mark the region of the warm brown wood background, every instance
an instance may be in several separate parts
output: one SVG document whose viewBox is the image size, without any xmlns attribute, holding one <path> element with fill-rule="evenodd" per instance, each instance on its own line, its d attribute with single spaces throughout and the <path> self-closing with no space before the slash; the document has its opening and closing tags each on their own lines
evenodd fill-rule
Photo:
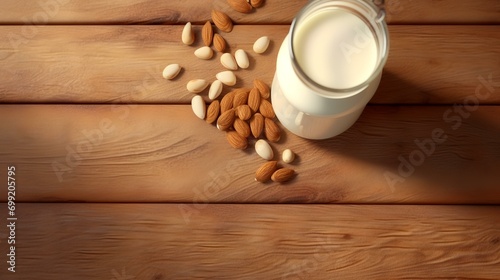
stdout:
<svg viewBox="0 0 500 280">
<path fill-rule="evenodd" d="M 293 166 L 299 174 L 290 184 L 258 184 L 253 179 L 255 169 L 263 162 L 250 148 L 244 152 L 231 149 L 220 131 L 193 116 L 189 103 L 192 96 L 184 89 L 187 81 L 194 78 L 212 79 L 222 69 L 217 57 L 203 62 L 193 56 L 194 49 L 202 45 L 199 32 L 213 7 L 227 12 L 237 24 L 231 34 L 224 34 L 233 53 L 238 47 L 250 51 L 252 68 L 237 71 L 238 86 L 250 86 L 253 79 L 272 80 L 277 52 L 295 14 L 307 1 L 267 1 L 266 5 L 249 16 L 232 11 L 224 0 L 200 1 L 127 0 L 119 1 L 46 0 L 38 1 L 2 0 L 0 8 L 0 171 L 0 246 L 0 279 L 441 279 L 500 279 L 500 25 L 500 0 L 387 0 L 386 5 L 392 46 L 380 87 L 358 122 L 343 135 L 324 141 L 307 141 L 288 133 L 274 146 L 276 154 L 288 147 L 299 153 Z M 415 142 L 431 138 L 434 129 L 442 129 L 448 138 L 405 180 L 391 187 L 384 176 L 388 171 L 397 174 L 402 158 L 407 159 L 418 147 Z M 7 185 L 7 168 L 15 164 L 17 188 L 17 273 L 7 272 Z M 193 47 L 180 44 L 180 33 L 186 20 L 195 23 L 198 39 Z M 250 49 L 255 39 L 267 34 L 273 41 L 267 54 L 255 55 Z M 168 63 L 180 63 L 185 69 L 175 81 L 164 80 L 160 73 Z M 476 110 L 461 112 L 460 105 L 474 97 L 479 86 L 483 95 Z M 55 172 L 53 166 L 66 166 L 64 172 Z"/>
</svg>

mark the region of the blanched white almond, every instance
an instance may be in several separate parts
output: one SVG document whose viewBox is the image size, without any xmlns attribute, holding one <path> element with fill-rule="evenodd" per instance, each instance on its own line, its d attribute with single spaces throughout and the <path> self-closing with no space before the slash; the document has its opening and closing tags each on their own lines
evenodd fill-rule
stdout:
<svg viewBox="0 0 500 280">
<path fill-rule="evenodd" d="M 245 69 L 249 67 L 249 59 L 245 51 L 241 49 L 238 49 L 235 53 L 235 57 L 237 64 L 240 68 Z"/>
<path fill-rule="evenodd" d="M 223 88 L 223 85 L 221 81 L 217 80 L 215 80 L 211 85 L 209 90 L 209 94 L 208 95 L 211 100 L 215 100 L 221 93 Z"/>
<path fill-rule="evenodd" d="M 237 62 L 236 61 L 234 57 L 229 53 L 223 53 L 220 59 L 221 64 L 226 68 L 230 70 L 237 70 L 238 68 Z"/>
<path fill-rule="evenodd" d="M 295 154 L 289 149 L 285 149 L 282 154 L 282 158 L 285 163 L 292 163 L 295 158 Z"/>
<path fill-rule="evenodd" d="M 193 44 L 195 37 L 194 38 L 194 33 L 192 29 L 192 25 L 189 21 L 184 27 L 182 33 L 182 41 L 185 45 L 189 45 Z"/>
<path fill-rule="evenodd" d="M 166 66 L 162 74 L 165 79 L 172 79 L 176 77 L 179 73 L 181 70 L 181 68 L 179 64 L 171 64 L 167 66 Z"/>
<path fill-rule="evenodd" d="M 268 143 L 268 142 L 262 139 L 259 139 L 255 144 L 255 149 L 257 154 L 261 157 L 266 160 L 272 160 L 274 156 L 274 153 L 271 147 Z"/>
<path fill-rule="evenodd" d="M 231 71 L 224 71 L 216 74 L 216 78 L 224 84 L 228 86 L 234 86 L 236 83 L 236 78 L 235 74 Z"/>
<path fill-rule="evenodd" d="M 202 79 L 194 79 L 196 80 L 192 80 L 187 83 L 187 90 L 192 93 L 199 93 L 203 91 L 209 84 L 206 80 Z"/>
<path fill-rule="evenodd" d="M 193 97 L 191 102 L 192 108 L 193 111 L 196 116 L 201 119 L 204 119 L 206 115 L 206 105 L 203 99 L 200 95 L 197 95 Z"/>
<path fill-rule="evenodd" d="M 267 36 L 263 36 L 256 40 L 253 46 L 253 48 L 254 52 L 259 54 L 264 53 L 267 49 L 270 43 L 270 41 L 268 37 Z"/>
<path fill-rule="evenodd" d="M 199 48 L 194 52 L 195 56 L 201 59 L 207 60 L 212 58 L 213 54 L 213 50 L 209 47 L 208 46 L 204 46 L 204 47 Z"/>
</svg>

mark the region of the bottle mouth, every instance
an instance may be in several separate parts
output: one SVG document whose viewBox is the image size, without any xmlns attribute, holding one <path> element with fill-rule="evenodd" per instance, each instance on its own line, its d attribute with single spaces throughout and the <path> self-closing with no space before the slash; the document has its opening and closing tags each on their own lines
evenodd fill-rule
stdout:
<svg viewBox="0 0 500 280">
<path fill-rule="evenodd" d="M 367 87 L 375 79 L 379 76 L 387 60 L 389 47 L 389 35 L 387 25 L 384 20 L 386 12 L 370 2 L 359 0 L 318 0 L 310 3 L 301 10 L 291 24 L 290 39 L 288 46 L 293 68 L 301 81 L 318 93 L 323 96 L 331 98 L 341 98 L 354 95 Z M 368 28 L 375 40 L 377 56 L 375 65 L 372 72 L 364 81 L 348 87 L 331 87 L 323 85 L 311 78 L 300 64 L 297 56 L 295 42 L 298 27 L 303 21 L 320 12 L 327 9 L 332 10 L 338 10 L 352 14 L 359 18 Z"/>
</svg>

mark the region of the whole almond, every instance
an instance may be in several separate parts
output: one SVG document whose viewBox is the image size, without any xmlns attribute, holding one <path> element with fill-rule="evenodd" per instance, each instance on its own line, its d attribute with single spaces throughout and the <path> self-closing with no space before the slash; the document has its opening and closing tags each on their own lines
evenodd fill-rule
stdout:
<svg viewBox="0 0 500 280">
<path fill-rule="evenodd" d="M 253 49 L 255 53 L 260 54 L 264 53 L 267 49 L 270 43 L 270 41 L 268 37 L 266 36 L 262 36 L 256 40 L 253 46 Z"/>
<path fill-rule="evenodd" d="M 225 51 L 227 45 L 225 40 L 222 36 L 218 34 L 214 34 L 213 41 L 214 46 L 216 50 L 222 53 Z"/>
<path fill-rule="evenodd" d="M 216 78 L 224 84 L 228 86 L 233 86 L 236 84 L 237 80 L 235 74 L 231 71 L 227 70 L 229 71 L 223 71 L 216 74 Z"/>
<path fill-rule="evenodd" d="M 264 117 L 272 119 L 275 118 L 275 113 L 271 103 L 267 100 L 266 99 L 262 99 L 259 107 L 259 111 Z"/>
<path fill-rule="evenodd" d="M 265 1 L 266 0 L 250 0 L 250 2 L 251 6 L 255 8 L 259 8 L 262 7 Z"/>
<path fill-rule="evenodd" d="M 252 134 L 255 138 L 258 138 L 261 134 L 264 128 L 264 117 L 259 113 L 257 113 L 253 115 L 250 120 L 250 126 Z"/>
<path fill-rule="evenodd" d="M 182 41 L 185 45 L 189 45 L 193 44 L 194 40 L 195 40 L 194 33 L 192 29 L 192 25 L 191 22 L 187 22 L 183 29 L 182 34 Z"/>
<path fill-rule="evenodd" d="M 269 99 L 270 95 L 270 89 L 268 85 L 261 80 L 259 79 L 255 79 L 253 82 L 254 87 L 258 88 L 259 91 L 263 99 Z"/>
<path fill-rule="evenodd" d="M 228 33 L 232 31 L 233 28 L 233 24 L 231 19 L 228 15 L 223 12 L 216 10 L 212 10 L 211 14 L 212 20 L 217 27 L 219 29 L 224 32 Z"/>
<path fill-rule="evenodd" d="M 250 92 L 251 88 L 242 87 L 240 88 L 235 88 L 233 91 L 236 93 L 240 92 L 244 92 L 248 94 Z"/>
<path fill-rule="evenodd" d="M 226 138 L 231 146 L 234 148 L 243 150 L 247 148 L 248 144 L 248 142 L 247 138 L 244 137 L 239 134 L 235 131 L 230 131 L 226 133 Z"/>
<path fill-rule="evenodd" d="M 278 166 L 278 162 L 276 161 L 269 161 L 260 166 L 257 170 L 255 176 L 255 180 L 263 183 L 269 181 L 276 170 L 277 170 Z"/>
<path fill-rule="evenodd" d="M 223 113 L 233 108 L 233 101 L 235 94 L 235 92 L 229 92 L 222 98 L 221 103 L 221 113 Z"/>
<path fill-rule="evenodd" d="M 295 173 L 296 172 L 292 169 L 288 168 L 283 168 L 276 170 L 271 177 L 272 181 L 280 183 L 284 183 L 284 182 L 288 181 L 294 177 Z"/>
<path fill-rule="evenodd" d="M 220 130 L 228 130 L 231 126 L 232 128 L 235 118 L 235 114 L 233 109 L 231 109 L 221 114 L 217 120 L 217 124 Z"/>
<path fill-rule="evenodd" d="M 162 74 L 163 78 L 168 79 L 173 79 L 180 73 L 181 69 L 180 65 L 178 64 L 171 64 L 167 66 L 166 66 Z"/>
<path fill-rule="evenodd" d="M 213 100 L 217 98 L 221 93 L 223 88 L 223 83 L 218 80 L 216 80 L 211 84 L 208 95 L 211 100 Z"/>
<path fill-rule="evenodd" d="M 234 128 L 237 133 L 246 138 L 248 138 L 249 137 L 251 133 L 250 128 L 247 122 L 239 118 L 236 118 L 233 125 Z"/>
<path fill-rule="evenodd" d="M 281 136 L 281 130 L 277 124 L 271 119 L 267 118 L 265 118 L 264 125 L 264 132 L 267 139 L 271 142 L 277 142 L 280 140 Z"/>
<path fill-rule="evenodd" d="M 234 57 L 229 53 L 225 53 L 221 55 L 220 60 L 221 64 L 226 68 L 230 70 L 237 70 L 238 68 L 238 66 L 236 62 Z"/>
<path fill-rule="evenodd" d="M 274 155 L 274 153 L 271 147 L 268 142 L 262 139 L 259 139 L 255 144 L 255 150 L 257 154 L 261 157 L 266 160 L 270 160 L 273 159 Z"/>
<path fill-rule="evenodd" d="M 243 13 L 250 13 L 252 10 L 252 6 L 246 1 L 248 0 L 227 0 L 228 4 L 236 11 Z"/>
<path fill-rule="evenodd" d="M 194 113 L 198 118 L 203 119 L 205 118 L 206 114 L 206 105 L 203 99 L 200 95 L 197 95 L 193 97 L 191 103 L 192 109 Z"/>
<path fill-rule="evenodd" d="M 261 101 L 261 97 L 260 93 L 258 89 L 254 87 L 251 90 L 248 97 L 248 105 L 253 112 L 257 112 L 259 109 Z"/>
<path fill-rule="evenodd" d="M 235 53 L 235 58 L 237 63 L 239 67 L 243 69 L 247 69 L 249 66 L 249 59 L 247 54 L 244 50 L 240 49 L 238 49 Z"/>
<path fill-rule="evenodd" d="M 210 47 L 206 46 L 198 48 L 195 52 L 194 51 L 195 56 L 201 59 L 208 60 L 212 58 L 213 56 L 213 51 Z"/>
<path fill-rule="evenodd" d="M 194 79 L 196 80 L 191 80 L 188 82 L 186 87 L 189 92 L 194 93 L 199 93 L 206 89 L 209 84 L 206 80 L 202 79 Z"/>
<path fill-rule="evenodd" d="M 252 116 L 252 112 L 249 106 L 247 105 L 241 105 L 237 107 L 236 108 L 236 113 L 240 119 L 245 121 L 250 119 Z"/>
<path fill-rule="evenodd" d="M 235 96 L 233 100 L 233 108 L 237 108 L 239 106 L 247 104 L 248 98 L 249 93 L 245 90 L 237 89 L 239 90 L 235 90 Z"/>
<path fill-rule="evenodd" d="M 213 38 L 214 34 L 213 33 L 213 29 L 211 24 L 210 21 L 207 21 L 203 27 L 202 30 L 202 38 L 205 45 L 206 46 L 210 46 L 212 43 Z"/>
<path fill-rule="evenodd" d="M 219 115 L 220 109 L 220 104 L 218 100 L 214 100 L 208 107 L 206 117 L 206 122 L 210 124 L 211 124 L 216 121 Z"/>
<path fill-rule="evenodd" d="M 292 150 L 288 149 L 285 149 L 282 154 L 282 158 L 285 163 L 292 163 L 295 158 L 295 155 Z"/>
</svg>

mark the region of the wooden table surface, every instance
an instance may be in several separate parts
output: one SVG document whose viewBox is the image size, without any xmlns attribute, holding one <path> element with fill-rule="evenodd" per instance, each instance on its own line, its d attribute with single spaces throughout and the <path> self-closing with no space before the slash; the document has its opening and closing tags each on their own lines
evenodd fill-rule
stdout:
<svg viewBox="0 0 500 280">
<path fill-rule="evenodd" d="M 250 147 L 246 151 L 234 150 L 227 144 L 224 134 L 194 116 L 189 105 L 192 95 L 185 90 L 186 81 L 196 78 L 214 79 L 215 73 L 223 70 L 217 58 L 201 62 L 192 52 L 201 45 L 200 30 L 213 8 L 225 11 L 236 23 L 233 33 L 223 34 L 233 53 L 238 47 L 249 51 L 252 68 L 235 72 L 239 80 L 237 86 L 248 87 L 256 77 L 271 84 L 277 52 L 292 19 L 307 0 L 270 1 L 251 15 L 234 12 L 224 0 L 197 1 L 133 0 L 109 1 L 91 0 L 1 0 L 0 8 L 0 198 L 0 279 L 450 279 L 500 279 L 500 25 L 500 0 L 386 0 L 386 5 L 391 41 L 390 53 L 380 87 L 357 123 L 348 131 L 330 140 L 308 141 L 288 133 L 274 147 L 277 152 L 289 147 L 299 155 L 293 166 L 299 175 L 287 185 L 255 183 L 254 171 L 263 162 Z M 8 166 L 16 166 L 15 231 L 8 231 Z M 198 39 L 192 47 L 180 44 L 181 29 L 186 21 L 194 22 Z M 180 63 L 185 69 L 173 82 L 161 78 L 161 71 L 169 63 Z M 271 46 L 263 56 L 251 52 L 253 41 L 264 34 L 271 38 Z M 12 236 L 15 232 L 15 274 L 7 270 Z M 432 141 L 439 132 L 445 141 Z"/>
</svg>

